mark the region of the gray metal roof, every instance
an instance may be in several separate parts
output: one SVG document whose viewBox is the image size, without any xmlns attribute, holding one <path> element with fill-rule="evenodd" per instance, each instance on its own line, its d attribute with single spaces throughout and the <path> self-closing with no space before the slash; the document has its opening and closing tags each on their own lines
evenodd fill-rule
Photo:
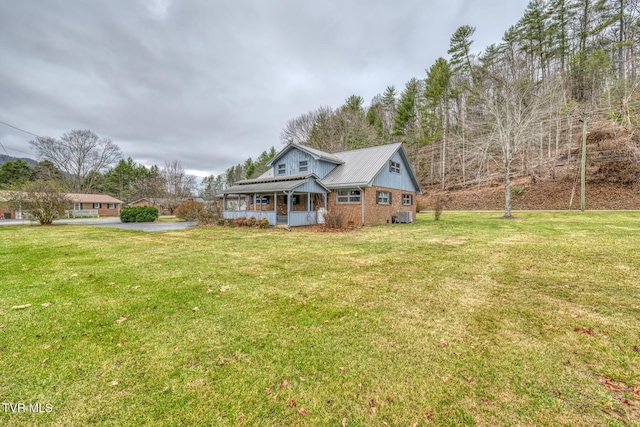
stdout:
<svg viewBox="0 0 640 427">
<path fill-rule="evenodd" d="M 324 186 L 315 174 L 303 174 L 299 175 L 292 175 L 281 177 L 270 177 L 239 181 L 234 185 L 224 190 L 222 194 L 241 194 L 264 193 L 268 193 L 294 190 L 299 187 L 310 181 L 314 181 L 321 187 L 328 191 L 331 191 Z"/>
<path fill-rule="evenodd" d="M 336 188 L 345 186 L 364 185 L 369 184 L 386 165 L 389 159 L 402 147 L 402 143 L 396 143 L 336 153 L 334 154 L 344 160 L 344 164 L 338 166 L 327 175 L 321 182 L 330 188 Z"/>
<path fill-rule="evenodd" d="M 232 186 L 224 190 L 224 194 L 242 194 L 265 193 L 269 193 L 285 191 L 290 191 L 304 184 L 308 180 L 304 179 L 300 179 L 298 180 L 279 181 L 271 182 L 267 182 L 251 184 L 237 185 Z"/>
<path fill-rule="evenodd" d="M 275 155 L 267 164 L 267 166 L 271 166 L 291 149 L 296 148 L 306 152 L 310 154 L 316 158 L 325 160 L 334 163 L 338 164 L 342 164 L 343 160 L 337 156 L 317 149 L 305 146 L 298 144 L 288 144 L 285 148 Z"/>
</svg>

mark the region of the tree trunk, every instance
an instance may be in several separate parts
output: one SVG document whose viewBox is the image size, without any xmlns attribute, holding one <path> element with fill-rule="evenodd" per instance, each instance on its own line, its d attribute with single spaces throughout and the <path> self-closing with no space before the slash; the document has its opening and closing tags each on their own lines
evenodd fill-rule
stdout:
<svg viewBox="0 0 640 427">
<path fill-rule="evenodd" d="M 505 162 L 504 170 L 505 176 L 505 205 L 504 218 L 512 218 L 512 214 L 511 212 L 512 208 L 511 203 L 511 194 L 510 171 L 510 162 Z"/>
</svg>

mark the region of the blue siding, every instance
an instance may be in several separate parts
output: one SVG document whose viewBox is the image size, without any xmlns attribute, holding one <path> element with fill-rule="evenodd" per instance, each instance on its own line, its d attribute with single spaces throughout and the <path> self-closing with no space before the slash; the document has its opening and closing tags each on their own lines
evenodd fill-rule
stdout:
<svg viewBox="0 0 640 427">
<path fill-rule="evenodd" d="M 335 164 L 322 160 L 316 160 L 309 154 L 297 149 L 292 149 L 287 153 L 273 165 L 274 171 L 274 176 L 278 176 L 295 175 L 307 173 L 314 173 L 321 179 L 325 177 L 328 173 L 336 167 Z M 307 161 L 308 169 L 307 171 L 300 171 L 299 165 L 300 161 Z M 278 174 L 278 165 L 285 164 L 286 166 L 286 171 L 285 175 Z"/>
<path fill-rule="evenodd" d="M 401 164 L 401 173 L 391 173 L 389 169 L 389 163 L 388 161 L 372 182 L 372 186 L 377 186 L 410 191 L 417 191 L 419 190 L 415 187 L 408 171 L 408 164 L 403 159 L 398 151 L 391 159 L 393 161 Z"/>
</svg>

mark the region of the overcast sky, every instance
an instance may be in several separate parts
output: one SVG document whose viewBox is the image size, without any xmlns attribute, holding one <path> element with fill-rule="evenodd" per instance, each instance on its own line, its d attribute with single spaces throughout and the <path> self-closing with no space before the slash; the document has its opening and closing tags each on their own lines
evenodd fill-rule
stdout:
<svg viewBox="0 0 640 427">
<path fill-rule="evenodd" d="M 0 3 L 0 121 L 39 135 L 57 137 L 71 129 L 90 129 L 102 137 L 109 137 L 122 149 L 124 156 L 147 165 L 162 165 L 169 160 L 179 160 L 188 171 L 199 176 L 223 173 L 227 168 L 272 147 L 281 148 L 279 133 L 288 120 L 321 106 L 338 107 L 351 94 L 361 95 L 367 103 L 391 84 L 400 92 L 411 77 L 424 78 L 427 70 L 438 57 L 447 57 L 450 36 L 460 25 L 475 25 L 473 52 L 481 52 L 488 44 L 500 42 L 503 32 L 520 18 L 529 0 L 206 0 L 5 0 Z M 34 137 L 0 124 L 0 141 L 11 156 L 36 158 L 28 143 Z"/>
</svg>

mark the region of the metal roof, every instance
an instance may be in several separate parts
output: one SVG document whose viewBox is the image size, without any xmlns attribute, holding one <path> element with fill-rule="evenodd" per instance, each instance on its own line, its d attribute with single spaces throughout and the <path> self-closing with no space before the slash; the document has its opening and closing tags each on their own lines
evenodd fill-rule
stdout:
<svg viewBox="0 0 640 427">
<path fill-rule="evenodd" d="M 238 194 L 261 193 L 268 193 L 294 190 L 296 188 L 301 186 L 310 181 L 314 181 L 320 186 L 328 191 L 331 191 L 325 187 L 315 174 L 303 174 L 301 175 L 293 175 L 281 177 L 272 177 L 247 180 L 240 181 L 223 191 L 223 194 Z"/>
<path fill-rule="evenodd" d="M 330 188 L 335 187 L 361 185 L 368 185 L 386 165 L 389 159 L 402 147 L 402 143 L 396 143 L 365 148 L 361 149 L 335 153 L 335 155 L 343 159 L 344 163 L 338 166 L 328 174 L 321 182 Z"/>
<path fill-rule="evenodd" d="M 334 154 L 327 153 L 323 151 L 313 148 L 305 146 L 298 144 L 288 144 L 285 148 L 275 155 L 267 164 L 267 166 L 272 166 L 279 159 L 292 149 L 295 148 L 308 153 L 317 159 L 321 159 L 337 164 L 342 164 L 343 160 Z"/>
</svg>

